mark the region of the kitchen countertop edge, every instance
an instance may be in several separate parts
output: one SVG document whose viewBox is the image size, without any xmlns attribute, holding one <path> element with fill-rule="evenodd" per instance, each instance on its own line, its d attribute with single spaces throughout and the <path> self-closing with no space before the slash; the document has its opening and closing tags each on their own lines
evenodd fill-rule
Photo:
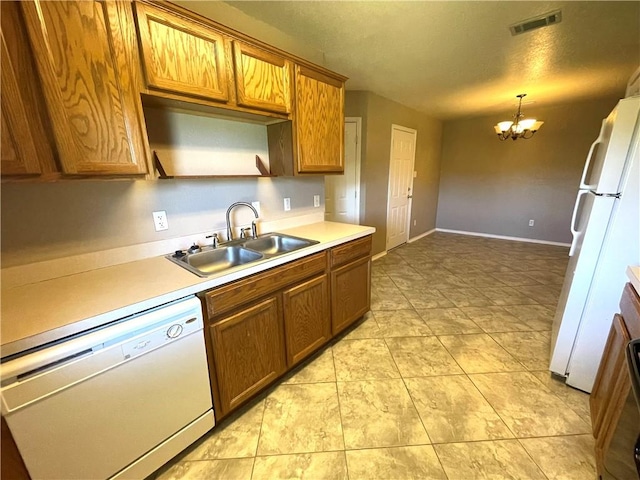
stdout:
<svg viewBox="0 0 640 480">
<path fill-rule="evenodd" d="M 2 334 L 1 357 L 5 358 L 112 322 L 178 299 L 217 287 L 222 285 L 374 233 L 374 227 L 328 222 L 319 223 L 280 230 L 281 233 L 318 240 L 320 243 L 287 254 L 246 265 L 218 275 L 201 278 L 163 257 L 153 257 L 91 271 L 8 289 L 2 291 Z M 41 324 L 26 335 L 16 335 L 11 328 L 16 322 L 33 321 L 40 316 L 38 311 L 46 308 L 29 298 L 38 299 L 38 289 L 43 294 L 57 289 L 71 288 L 75 285 L 81 286 L 88 282 L 99 283 L 102 276 L 105 282 L 119 275 L 119 271 L 125 277 L 133 271 L 137 273 L 148 265 L 161 268 L 177 279 L 169 286 L 162 286 L 139 294 L 137 301 L 127 300 L 119 294 L 125 291 L 134 297 L 138 286 L 133 279 L 122 283 L 113 291 L 97 291 L 102 303 L 113 307 L 107 310 L 89 305 L 81 308 L 85 313 L 71 312 L 76 309 L 76 303 L 69 303 L 70 312 L 65 314 L 64 308 L 56 310 L 51 321 L 45 326 Z M 18 300 L 12 305 L 12 297 L 23 296 L 25 301 Z M 154 278 L 148 278 L 150 283 L 154 283 Z M 153 276 L 154 267 L 148 275 Z M 100 302 L 94 301 L 95 306 Z"/>
</svg>

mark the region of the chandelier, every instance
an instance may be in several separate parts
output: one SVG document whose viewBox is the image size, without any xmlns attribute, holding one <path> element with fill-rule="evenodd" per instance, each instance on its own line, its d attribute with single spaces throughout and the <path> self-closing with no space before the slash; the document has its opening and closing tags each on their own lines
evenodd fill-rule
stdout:
<svg viewBox="0 0 640 480">
<path fill-rule="evenodd" d="M 525 94 L 520 94 L 515 97 L 519 98 L 519 103 L 517 112 L 514 116 L 514 121 L 503 121 L 494 126 L 495 131 L 501 141 L 503 141 L 509 138 L 515 141 L 519 138 L 527 139 L 531 138 L 542 125 L 544 122 L 533 119 L 524 119 L 521 110 L 522 99 L 527 95 Z"/>
</svg>

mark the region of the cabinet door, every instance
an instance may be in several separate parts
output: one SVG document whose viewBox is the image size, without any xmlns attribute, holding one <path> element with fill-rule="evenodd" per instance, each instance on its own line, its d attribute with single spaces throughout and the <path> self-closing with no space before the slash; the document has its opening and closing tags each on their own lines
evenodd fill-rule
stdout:
<svg viewBox="0 0 640 480">
<path fill-rule="evenodd" d="M 274 296 L 215 323 L 210 327 L 217 382 L 221 404 L 217 406 L 221 415 L 225 415 L 284 373 L 286 368 L 281 310 L 279 297 Z"/>
<path fill-rule="evenodd" d="M 0 2 L 2 27 L 0 34 L 1 64 L 1 140 L 0 144 L 1 156 L 0 171 L 3 177 L 11 175 L 39 175 L 43 173 L 50 173 L 55 170 L 55 160 L 47 132 L 48 120 L 43 102 L 31 52 L 24 28 L 18 2 Z"/>
<path fill-rule="evenodd" d="M 367 312 L 370 308 L 370 257 L 355 261 L 333 271 L 331 275 L 332 319 L 332 330 L 334 335 L 343 330 Z"/>
<path fill-rule="evenodd" d="M 282 113 L 289 113 L 291 104 L 291 62 L 279 56 L 261 49 L 251 46 L 239 41 L 234 41 L 235 75 L 238 105 Z"/>
<path fill-rule="evenodd" d="M 18 83 L 13 67 L 10 62 L 3 34 L 0 46 L 1 50 L 1 81 L 2 88 L 0 89 L 1 101 L 1 170 L 3 175 L 12 174 L 40 174 L 41 170 L 35 147 L 35 141 L 30 130 L 27 115 L 19 92 Z"/>
<path fill-rule="evenodd" d="M 285 333 L 286 337 L 287 362 L 289 367 L 293 366 L 312 353 L 329 340 L 331 336 L 331 326 L 327 276 L 323 275 L 283 291 Z"/>
<path fill-rule="evenodd" d="M 343 173 L 344 169 L 343 161 L 344 141 L 344 83 L 305 67 L 296 66 L 296 111 L 297 173 Z"/>
<path fill-rule="evenodd" d="M 155 89 L 218 101 L 225 102 L 229 100 L 229 76 L 232 70 L 228 64 L 231 59 L 223 36 L 214 30 L 190 20 L 155 7 L 137 3 L 136 8 L 144 72 L 148 89 Z"/>
<path fill-rule="evenodd" d="M 595 437 L 596 457 L 599 472 L 602 472 L 602 462 L 611 439 L 611 435 L 615 429 L 626 398 L 630 388 L 630 381 L 627 371 L 625 352 L 626 346 L 630 339 L 622 317 L 616 313 L 613 321 L 596 378 L 593 390 L 590 396 L 590 406 L 593 436 Z"/>
<path fill-rule="evenodd" d="M 141 104 L 127 52 L 132 47 L 130 39 L 136 40 L 130 4 L 110 1 L 35 1 L 21 2 L 29 37 L 33 48 L 64 174 L 137 174 L 146 172 L 144 129 Z"/>
</svg>

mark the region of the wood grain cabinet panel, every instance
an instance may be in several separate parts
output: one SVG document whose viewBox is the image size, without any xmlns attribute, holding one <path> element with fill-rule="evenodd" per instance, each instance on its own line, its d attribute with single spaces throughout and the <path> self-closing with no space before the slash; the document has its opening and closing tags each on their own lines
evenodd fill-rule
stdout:
<svg viewBox="0 0 640 480">
<path fill-rule="evenodd" d="M 210 325 L 210 332 L 215 363 L 217 384 L 220 402 L 216 409 L 217 416 L 222 416 L 238 406 L 281 375 L 286 369 L 284 350 L 284 335 L 281 317 L 280 296 L 273 296 Z"/>
<path fill-rule="evenodd" d="M 42 170 L 39 163 L 32 132 L 29 126 L 28 119 L 20 94 L 17 77 L 9 58 L 3 34 L 1 40 L 1 82 L 2 88 L 0 89 L 1 101 L 1 171 L 3 175 L 8 175 L 40 174 Z"/>
<path fill-rule="evenodd" d="M 295 365 L 315 351 L 331 338 L 331 331 L 330 310 L 327 275 L 322 275 L 298 285 L 283 292 L 283 304 L 287 359 L 288 368 Z"/>
<path fill-rule="evenodd" d="M 63 172 L 69 174 L 113 175 L 122 174 L 138 174 L 147 172 L 145 157 L 146 144 L 141 104 L 129 55 L 134 34 L 131 4 L 111 1 L 35 1 L 21 2 L 28 33 L 34 53 L 52 125 Z"/>
<path fill-rule="evenodd" d="M 217 101 L 225 102 L 229 101 L 229 89 L 232 72 L 229 62 L 231 61 L 228 40 L 220 33 L 194 21 L 150 5 L 137 3 L 136 8 L 144 73 L 148 88 L 160 90 Z"/>
<path fill-rule="evenodd" d="M 289 60 L 261 49 L 236 40 L 233 42 L 235 66 L 235 76 L 238 105 L 281 113 L 289 113 L 291 109 L 291 86 L 292 64 Z"/>
<path fill-rule="evenodd" d="M 332 332 L 334 336 L 346 328 L 370 310 L 370 286 L 371 262 L 370 258 L 366 257 L 343 266 L 331 272 Z"/>
<path fill-rule="evenodd" d="M 631 392 L 631 383 L 628 371 L 626 352 L 627 345 L 631 339 L 640 338 L 640 299 L 630 283 L 625 286 L 620 302 L 620 309 L 621 313 L 614 316 L 603 354 L 589 400 L 593 435 L 595 439 L 595 451 L 596 467 L 598 475 L 603 475 L 605 471 L 604 462 L 621 418 L 622 413 L 625 408 L 636 409 L 635 401 Z M 636 435 L 636 425 L 629 433 Z M 629 460 L 633 453 L 629 450 Z M 620 465 L 627 463 L 623 461 Z"/>
<path fill-rule="evenodd" d="M 344 173 L 343 159 L 344 141 L 344 82 L 329 77 L 306 67 L 296 66 L 296 113 L 297 173 Z"/>
<path fill-rule="evenodd" d="M 620 393 L 620 388 L 627 391 L 630 385 L 626 368 L 625 350 L 630 338 L 621 316 L 616 314 L 613 321 L 599 368 L 593 390 L 589 398 L 593 433 L 596 439 L 602 436 L 606 425 L 605 419 L 612 413 L 611 409 Z"/>
<path fill-rule="evenodd" d="M 4 178 L 11 176 L 34 176 L 54 172 L 56 168 L 54 154 L 47 130 L 49 123 L 27 36 L 23 24 L 22 17 L 18 2 L 0 1 L 2 29 L 0 33 L 1 65 L 1 137 L 0 172 Z"/>
</svg>

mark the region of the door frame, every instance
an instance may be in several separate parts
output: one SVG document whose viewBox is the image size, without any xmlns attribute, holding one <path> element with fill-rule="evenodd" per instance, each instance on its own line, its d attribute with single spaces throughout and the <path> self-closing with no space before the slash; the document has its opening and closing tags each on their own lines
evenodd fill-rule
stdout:
<svg viewBox="0 0 640 480">
<path fill-rule="evenodd" d="M 387 197 L 386 220 L 386 227 L 385 250 L 389 250 L 388 240 L 389 216 L 391 197 L 391 167 L 393 148 L 394 131 L 398 130 L 413 134 L 415 143 L 414 146 L 414 153 L 412 163 L 410 183 L 411 195 L 408 199 L 407 212 L 407 223 L 406 227 L 407 235 L 407 243 L 410 237 L 410 232 L 412 212 L 412 202 L 414 193 L 413 184 L 413 173 L 415 170 L 415 160 L 417 148 L 417 131 L 418 130 L 396 124 L 391 124 L 390 153 L 388 167 L 388 184 Z"/>
<path fill-rule="evenodd" d="M 361 178 L 361 164 L 362 124 L 362 117 L 345 117 L 345 123 L 356 123 L 356 154 L 355 163 L 356 161 L 355 169 L 355 182 L 356 204 L 357 208 L 356 215 L 356 223 L 360 224 L 362 204 L 361 203 L 361 190 L 360 186 Z"/>
</svg>

